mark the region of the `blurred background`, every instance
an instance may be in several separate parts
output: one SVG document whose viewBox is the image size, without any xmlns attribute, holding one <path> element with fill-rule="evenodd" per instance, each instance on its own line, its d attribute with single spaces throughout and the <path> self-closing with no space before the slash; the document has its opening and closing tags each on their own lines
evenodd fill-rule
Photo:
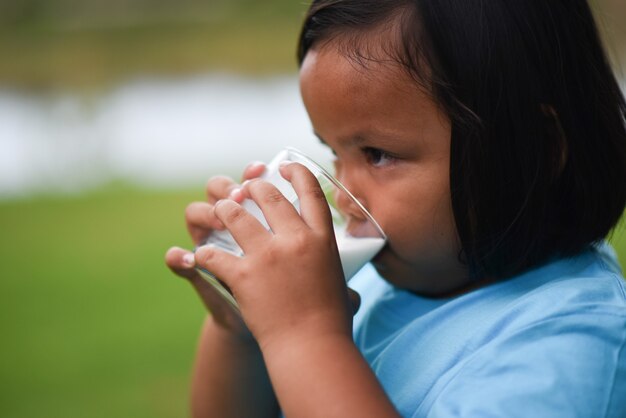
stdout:
<svg viewBox="0 0 626 418">
<path fill-rule="evenodd" d="M 205 312 L 190 288 L 163 267 L 163 254 L 170 245 L 191 246 L 184 229 L 183 212 L 189 201 L 202 200 L 206 178 L 222 172 L 237 177 L 247 161 L 267 160 L 285 145 L 295 146 L 319 159 L 325 156 L 314 137 L 298 94 L 295 44 L 306 4 L 300 0 L 0 0 L 0 296 L 0 333 L 0 416 L 13 418 L 52 417 L 178 417 L 187 415 L 189 379 L 197 335 Z M 612 61 L 623 83 L 626 64 L 626 3 L 622 0 L 598 0 L 593 2 Z M 626 266 L 626 236 L 623 225 L 611 237 Z"/>
</svg>

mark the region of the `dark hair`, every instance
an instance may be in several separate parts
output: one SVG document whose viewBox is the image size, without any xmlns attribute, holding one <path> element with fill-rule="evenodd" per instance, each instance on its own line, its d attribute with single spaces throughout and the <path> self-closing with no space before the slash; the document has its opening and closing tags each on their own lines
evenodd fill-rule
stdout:
<svg viewBox="0 0 626 418">
<path fill-rule="evenodd" d="M 360 36 L 379 26 L 393 21 L 401 35 L 390 56 L 422 84 L 449 116 L 452 126 L 450 177 L 452 205 L 463 257 L 473 277 L 510 277 L 556 256 L 572 255 L 603 239 L 618 222 L 626 203 L 626 104 L 603 50 L 589 6 L 585 0 L 318 0 L 313 2 L 306 16 L 298 45 L 298 58 L 301 64 L 307 51 L 318 44 L 345 36 L 339 41 L 347 55 L 363 58 Z"/>
</svg>

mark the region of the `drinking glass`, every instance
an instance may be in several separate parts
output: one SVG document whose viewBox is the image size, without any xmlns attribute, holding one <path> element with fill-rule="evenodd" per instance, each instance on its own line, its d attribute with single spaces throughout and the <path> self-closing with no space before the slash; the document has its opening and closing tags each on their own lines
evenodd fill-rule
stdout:
<svg viewBox="0 0 626 418">
<path fill-rule="evenodd" d="M 301 164 L 314 174 L 319 183 L 328 203 L 332 217 L 333 226 L 345 279 L 349 280 L 369 261 L 379 252 L 386 242 L 386 235 L 371 215 L 355 197 L 333 176 L 325 169 L 303 153 L 294 148 L 286 148 L 276 155 L 268 165 L 260 178 L 273 184 L 300 213 L 300 201 L 291 184 L 280 175 L 279 168 L 282 162 L 295 162 Z M 243 256 L 243 252 L 227 230 L 214 230 L 202 245 L 211 244 L 238 256 Z M 198 267 L 197 270 L 235 310 L 239 311 L 237 302 L 226 286 L 215 275 L 203 268 Z M 253 200 L 247 199 L 242 202 L 241 206 L 258 219 L 266 229 L 271 230 L 260 209 Z M 351 214 L 343 213 L 338 206 L 350 207 Z M 336 203 L 345 198 L 341 206 Z"/>
</svg>

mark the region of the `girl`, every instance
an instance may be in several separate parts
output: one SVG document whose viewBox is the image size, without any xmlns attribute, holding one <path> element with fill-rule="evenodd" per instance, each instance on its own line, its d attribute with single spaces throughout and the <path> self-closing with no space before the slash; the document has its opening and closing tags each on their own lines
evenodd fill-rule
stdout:
<svg viewBox="0 0 626 418">
<path fill-rule="evenodd" d="M 202 247 L 194 254 L 175 247 L 166 254 L 167 263 L 174 272 L 190 280 L 211 312 L 204 327 L 195 368 L 192 399 L 194 417 L 232 417 L 298 417 L 626 417 L 626 290 L 613 251 L 602 241 L 621 216 L 626 202 L 626 105 L 604 56 L 589 7 L 584 0 L 314 0 L 305 19 L 298 49 L 301 93 L 317 136 L 336 153 L 336 176 L 363 202 L 389 237 L 388 245 L 350 283 L 362 297 L 361 308 L 352 325 L 352 312 L 358 304 L 343 279 L 328 210 L 318 185 L 305 168 L 295 163 L 281 167 L 281 174 L 292 183 L 301 200 L 301 217 L 271 184 L 254 179 L 239 186 L 222 176 L 208 183 L 208 202 L 191 204 L 185 213 L 190 233 L 197 244 L 213 229 L 228 228 L 245 252 L 241 259 L 214 248 Z M 216 274 L 230 287 L 240 305 L 243 321 L 194 273 L 196 264 Z M 238 205 L 245 197 L 257 201 L 272 229 L 270 233 Z M 255 179 L 264 169 L 257 163 L 247 168 L 244 178 Z"/>
</svg>

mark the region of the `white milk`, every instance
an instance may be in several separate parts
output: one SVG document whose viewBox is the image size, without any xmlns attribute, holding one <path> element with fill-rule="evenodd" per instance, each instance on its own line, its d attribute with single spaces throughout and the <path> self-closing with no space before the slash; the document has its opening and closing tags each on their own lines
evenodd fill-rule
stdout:
<svg viewBox="0 0 626 418">
<path fill-rule="evenodd" d="M 335 232 L 340 257 L 345 279 L 348 281 L 369 261 L 381 250 L 385 243 L 384 238 L 356 238 L 347 236 L 340 229 Z"/>
</svg>

